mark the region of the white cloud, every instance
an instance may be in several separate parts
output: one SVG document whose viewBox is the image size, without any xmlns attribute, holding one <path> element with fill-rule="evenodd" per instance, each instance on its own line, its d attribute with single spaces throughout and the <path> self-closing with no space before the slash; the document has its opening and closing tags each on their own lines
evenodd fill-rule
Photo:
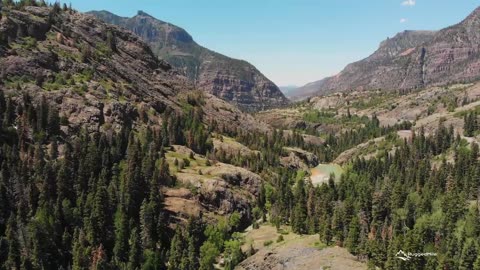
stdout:
<svg viewBox="0 0 480 270">
<path fill-rule="evenodd" d="M 400 23 L 405 23 L 409 20 L 405 18 L 401 18 L 400 21 Z"/>
<path fill-rule="evenodd" d="M 402 2 L 402 5 L 405 6 L 415 6 L 416 2 L 416 0 L 406 0 Z"/>
</svg>

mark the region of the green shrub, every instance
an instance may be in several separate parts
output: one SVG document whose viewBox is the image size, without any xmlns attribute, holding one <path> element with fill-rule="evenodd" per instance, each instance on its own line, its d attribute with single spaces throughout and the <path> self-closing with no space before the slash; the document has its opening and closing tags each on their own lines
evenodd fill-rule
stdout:
<svg viewBox="0 0 480 270">
<path fill-rule="evenodd" d="M 111 57 L 112 53 L 112 51 L 108 44 L 103 42 L 96 44 L 96 46 L 95 57 L 98 59 L 104 57 Z"/>
<path fill-rule="evenodd" d="M 284 241 L 284 239 L 283 235 L 279 235 L 276 241 L 278 243 Z"/>
<path fill-rule="evenodd" d="M 272 240 L 266 240 L 268 241 L 264 241 L 263 245 L 266 247 L 271 245 L 273 242 Z"/>
<path fill-rule="evenodd" d="M 25 49 L 29 50 L 35 48 L 36 48 L 37 44 L 37 40 L 35 38 L 31 37 L 25 37 L 24 39 L 24 43 Z"/>
<path fill-rule="evenodd" d="M 80 50 L 81 51 L 81 55 L 80 60 L 85 63 L 85 62 L 89 61 L 88 60 L 91 56 L 91 51 L 89 46 L 85 44 L 83 44 Z"/>
</svg>

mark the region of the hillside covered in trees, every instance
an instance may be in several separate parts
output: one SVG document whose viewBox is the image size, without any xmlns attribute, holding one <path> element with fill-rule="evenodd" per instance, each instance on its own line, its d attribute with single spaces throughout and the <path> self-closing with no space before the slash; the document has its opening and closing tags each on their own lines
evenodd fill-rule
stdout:
<svg viewBox="0 0 480 270">
<path fill-rule="evenodd" d="M 280 227 L 287 226 L 297 235 L 314 235 L 322 245 L 345 248 L 371 269 L 480 269 L 480 220 L 479 207 L 480 173 L 478 135 L 480 130 L 476 101 L 465 102 L 459 111 L 452 110 L 450 118 L 438 118 L 434 128 L 425 129 L 418 125 L 422 119 L 383 124 L 384 115 L 360 113 L 358 107 L 368 107 L 352 101 L 340 108 L 320 109 L 306 103 L 269 114 L 291 113 L 295 109 L 302 120 L 290 127 L 276 127 L 260 121 L 264 115 L 249 115 L 207 93 L 196 90 L 167 63 L 156 58 L 148 47 L 133 34 L 80 13 L 67 6 L 48 6 L 42 1 L 3 1 L 0 28 L 0 269 L 233 269 L 256 251 L 252 244 L 245 241 L 242 231 L 247 228 L 254 230 L 262 223 Z M 309 170 L 319 164 L 329 164 L 352 149 L 358 152 L 342 164 L 344 172 L 338 180 L 332 176 L 324 183 L 312 184 Z M 414 257 L 406 261 L 396 258 L 399 250 L 415 253 L 435 253 L 435 256 Z"/>
</svg>

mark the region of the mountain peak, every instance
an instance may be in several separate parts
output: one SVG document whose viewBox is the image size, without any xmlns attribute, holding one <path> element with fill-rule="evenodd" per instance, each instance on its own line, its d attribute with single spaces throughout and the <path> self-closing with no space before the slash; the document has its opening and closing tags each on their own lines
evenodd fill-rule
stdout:
<svg viewBox="0 0 480 270">
<path fill-rule="evenodd" d="M 444 85 L 454 82 L 471 82 L 478 81 L 480 77 L 480 70 L 479 66 L 480 60 L 478 45 L 480 41 L 480 6 L 461 22 L 452 26 L 436 31 L 416 31 L 408 30 L 398 33 L 394 37 L 384 40 L 373 54 L 363 60 L 350 64 L 336 76 L 327 78 L 314 84 L 316 90 L 314 94 L 322 94 L 336 92 L 343 92 L 355 90 L 366 90 L 379 89 L 387 91 L 394 90 L 407 90 Z"/>
<path fill-rule="evenodd" d="M 161 21 L 142 11 L 138 11 L 137 16 L 130 18 L 123 18 L 116 16 L 103 16 L 103 14 L 91 13 L 108 23 L 112 23 L 130 30 L 147 42 L 157 56 L 164 59 L 178 69 L 198 87 L 220 98 L 237 105 L 244 110 L 254 111 L 286 105 L 288 101 L 277 86 L 247 61 L 233 59 L 207 49 L 197 44 L 188 32 L 183 29 L 168 22 Z"/>
<path fill-rule="evenodd" d="M 140 9 L 137 13 L 137 16 L 140 16 L 151 17 L 154 18 L 152 16 L 145 12 L 141 10 Z"/>
</svg>

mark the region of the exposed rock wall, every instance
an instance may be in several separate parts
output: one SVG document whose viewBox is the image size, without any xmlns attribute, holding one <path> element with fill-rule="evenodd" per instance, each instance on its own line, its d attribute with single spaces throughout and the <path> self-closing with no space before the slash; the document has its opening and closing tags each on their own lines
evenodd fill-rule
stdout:
<svg viewBox="0 0 480 270">
<path fill-rule="evenodd" d="M 307 85 L 297 91 L 297 96 L 302 97 L 313 95 L 319 95 L 334 92 L 342 92 L 360 90 L 407 90 L 458 83 L 471 82 L 480 79 L 480 7 L 459 24 L 435 32 L 425 31 L 406 31 L 398 34 L 392 38 L 382 42 L 378 50 L 367 58 L 349 65 L 337 75 Z"/>
<path fill-rule="evenodd" d="M 197 44 L 185 30 L 169 23 L 161 21 L 143 12 L 139 11 L 137 15 L 131 18 L 120 17 L 106 11 L 92 11 L 91 14 L 107 22 L 121 26 L 132 31 L 148 43 L 155 54 L 167 61 L 180 71 L 198 87 L 220 98 L 238 106 L 243 110 L 256 111 L 286 105 L 288 101 L 277 86 L 252 65 L 246 61 L 233 59 L 207 49 Z"/>
</svg>

